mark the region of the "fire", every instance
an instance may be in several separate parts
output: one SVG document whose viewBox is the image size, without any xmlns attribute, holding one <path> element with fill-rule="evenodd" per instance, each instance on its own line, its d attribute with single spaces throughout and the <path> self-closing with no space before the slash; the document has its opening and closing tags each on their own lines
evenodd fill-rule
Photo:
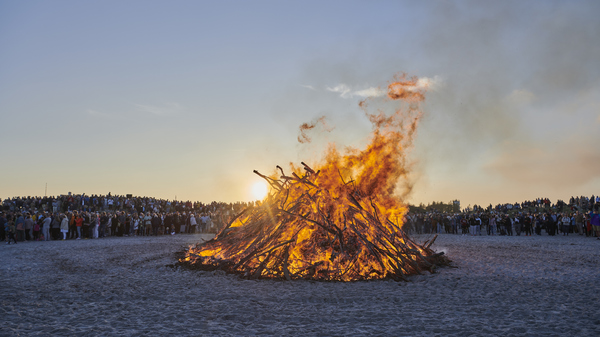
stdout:
<svg viewBox="0 0 600 337">
<path fill-rule="evenodd" d="M 314 129 L 317 125 L 321 124 L 324 128 L 324 130 L 329 132 L 333 128 L 329 128 L 323 115 L 316 120 L 310 123 L 303 123 L 300 127 L 300 133 L 298 137 L 298 142 L 303 143 L 307 143 L 311 142 L 311 138 L 308 136 L 307 131 Z"/>
<path fill-rule="evenodd" d="M 431 250 L 428 245 L 419 245 L 412 241 L 402 229 L 402 220 L 408 210 L 396 193 L 398 182 L 406 182 L 409 169 L 406 158 L 406 149 L 411 145 L 421 112 L 419 105 L 423 101 L 426 88 L 417 85 L 419 79 L 402 75 L 388 85 L 388 99 L 399 103 L 394 113 L 389 116 L 381 112 L 372 115 L 367 111 L 368 99 L 359 104 L 374 126 L 370 142 L 364 150 L 350 149 L 341 154 L 333 144 L 327 149 L 324 161 L 314 169 L 303 163 L 299 166 L 291 165 L 291 175 L 278 166 L 278 174 L 266 176 L 254 171 L 269 183 L 271 191 L 260 206 L 244 210 L 222 231 L 213 239 L 189 249 L 180 263 L 206 270 L 220 269 L 250 278 L 303 279 L 334 281 L 346 281 L 384 279 L 388 278 L 398 280 L 426 269 L 432 271 L 435 266 L 448 264 L 449 260 Z M 303 133 L 303 140 L 311 139 Z M 301 132 L 312 127 L 301 127 Z"/>
</svg>

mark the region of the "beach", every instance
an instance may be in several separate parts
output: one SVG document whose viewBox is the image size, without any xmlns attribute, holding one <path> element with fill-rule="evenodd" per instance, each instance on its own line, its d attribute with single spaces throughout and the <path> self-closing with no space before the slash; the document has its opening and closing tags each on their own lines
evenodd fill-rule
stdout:
<svg viewBox="0 0 600 337">
<path fill-rule="evenodd" d="M 195 243 L 213 237 L 207 233 L 151 237 L 111 237 L 101 239 L 19 243 L 1 246 L 0 287 L 0 336 L 162 336 L 166 335 L 189 336 L 271 335 L 282 336 L 353 336 L 360 335 L 407 336 L 600 336 L 600 241 L 580 236 L 469 236 L 440 234 L 432 248 L 446 253 L 456 268 L 441 268 L 437 273 L 412 276 L 409 282 L 379 281 L 345 283 L 301 281 L 247 280 L 220 272 L 203 272 L 170 267 L 176 262 L 176 253 Z M 431 239 L 430 235 L 415 235 L 415 242 Z"/>
</svg>

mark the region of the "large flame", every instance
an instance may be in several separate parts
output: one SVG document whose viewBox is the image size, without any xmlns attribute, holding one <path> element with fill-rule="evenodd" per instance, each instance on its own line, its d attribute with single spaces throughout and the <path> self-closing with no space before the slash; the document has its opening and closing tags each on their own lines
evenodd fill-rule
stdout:
<svg viewBox="0 0 600 337">
<path fill-rule="evenodd" d="M 271 192 L 261 205 L 244 211 L 211 241 L 190 248 L 180 262 L 203 269 L 220 269 L 256 278 L 307 279 L 345 281 L 380 279 L 384 278 L 403 279 L 407 275 L 418 273 L 425 268 L 430 270 L 437 264 L 446 264 L 448 260 L 433 252 L 428 246 L 419 245 L 410 240 L 402 229 L 403 219 L 408 209 L 397 195 L 397 184 L 402 181 L 406 186 L 408 169 L 405 149 L 410 146 L 421 114 L 420 104 L 424 99 L 425 87 L 419 86 L 417 78 L 400 75 L 388 87 L 387 100 L 399 102 L 393 114 L 387 115 L 383 112 L 369 113 L 367 106 L 374 97 L 359 103 L 374 126 L 370 141 L 364 150 L 350 149 L 343 154 L 333 145 L 329 146 L 323 162 L 314 169 L 303 163 L 301 168 L 292 164 L 290 176 L 279 167 L 279 174 L 268 177 L 256 172 L 271 184 Z M 302 141 L 311 139 L 302 132 Z M 301 131 L 312 129 L 303 124 Z"/>
</svg>

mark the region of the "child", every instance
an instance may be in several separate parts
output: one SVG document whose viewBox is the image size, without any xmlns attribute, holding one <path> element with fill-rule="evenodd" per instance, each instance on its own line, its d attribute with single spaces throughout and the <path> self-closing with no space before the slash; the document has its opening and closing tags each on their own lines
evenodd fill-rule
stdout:
<svg viewBox="0 0 600 337">
<path fill-rule="evenodd" d="M 33 227 L 33 240 L 35 241 L 39 241 L 40 233 L 40 220 L 37 220 Z"/>
</svg>

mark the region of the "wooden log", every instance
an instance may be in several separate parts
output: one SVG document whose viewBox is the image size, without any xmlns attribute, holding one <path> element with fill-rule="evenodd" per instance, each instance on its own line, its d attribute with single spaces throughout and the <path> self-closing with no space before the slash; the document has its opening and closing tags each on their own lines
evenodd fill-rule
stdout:
<svg viewBox="0 0 600 337">
<path fill-rule="evenodd" d="M 327 190 L 321 189 L 316 182 L 317 173 L 304 162 L 304 175 L 293 172 L 287 177 L 279 166 L 282 176 L 279 181 L 255 172 L 276 187 L 281 186 L 275 193 L 271 193 L 261 206 L 236 215 L 232 221 L 213 239 L 205 242 L 199 246 L 220 252 L 220 256 L 231 256 L 230 258 L 220 259 L 199 256 L 192 252 L 187 255 L 189 261 L 210 268 L 221 268 L 229 272 L 241 273 L 251 278 L 307 279 L 324 280 L 371 279 L 384 277 L 396 280 L 406 280 L 406 275 L 428 270 L 435 273 L 435 266 L 447 263 L 448 259 L 440 254 L 435 254 L 430 248 L 437 236 L 423 244 L 415 244 L 400 226 L 386 218 L 373 197 L 363 195 L 354 184 L 346 183 L 339 169 L 342 193 L 346 200 L 339 206 L 346 208 L 334 214 L 329 206 L 339 201 Z M 301 250 L 294 252 L 294 259 L 304 255 L 306 261 L 316 261 L 298 270 L 294 261 L 294 268 L 290 267 L 291 246 Z M 312 241 L 303 241 L 300 246 L 295 245 L 297 234 L 308 225 L 311 229 Z M 331 270 L 317 270 L 327 255 Z M 365 259 L 373 260 L 371 270 L 358 270 L 360 266 L 370 268 Z M 237 219 L 244 225 L 234 228 L 230 227 Z M 295 232 L 289 240 L 290 230 Z M 261 262 L 259 257 L 267 255 Z"/>
<path fill-rule="evenodd" d="M 264 179 L 274 188 L 278 190 L 281 190 L 283 186 L 276 180 L 273 179 L 267 176 L 263 175 L 256 170 L 253 170 L 253 174 L 254 173 L 258 175 Z"/>
<path fill-rule="evenodd" d="M 286 250 L 284 258 L 283 267 L 284 276 L 287 281 L 291 281 L 291 278 L 290 273 L 288 268 L 289 264 L 288 260 L 289 258 L 289 245 Z"/>
<path fill-rule="evenodd" d="M 260 277 L 265 266 L 271 255 L 272 254 L 268 254 L 266 258 L 263 260 L 255 271 L 252 277 L 252 278 L 256 278 L 255 279 Z"/>
<path fill-rule="evenodd" d="M 438 236 L 438 234 L 436 234 L 431 241 L 432 242 L 430 242 L 424 247 L 427 249 L 429 249 L 433 243 L 434 243 Z"/>
</svg>

